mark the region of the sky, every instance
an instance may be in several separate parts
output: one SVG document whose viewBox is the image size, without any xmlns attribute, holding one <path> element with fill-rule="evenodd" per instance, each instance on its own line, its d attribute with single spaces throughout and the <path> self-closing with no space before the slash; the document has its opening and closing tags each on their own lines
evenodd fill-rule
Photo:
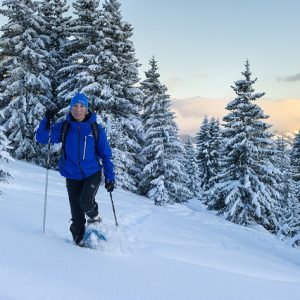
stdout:
<svg viewBox="0 0 300 300">
<path fill-rule="evenodd" d="M 231 87 L 235 81 L 243 78 L 241 73 L 244 69 L 245 62 L 248 58 L 253 77 L 258 79 L 253 88 L 258 92 L 266 92 L 265 96 L 257 102 L 270 117 L 267 121 L 273 125 L 273 130 L 281 132 L 287 131 L 292 132 L 300 128 L 300 30 L 299 21 L 300 1 L 292 0 L 283 1 L 275 0 L 255 0 L 251 1 L 233 0 L 188 0 L 184 1 L 172 0 L 121 0 L 123 16 L 134 28 L 133 40 L 136 50 L 137 57 L 142 65 L 140 69 L 140 77 L 144 79 L 144 72 L 149 66 L 148 62 L 153 54 L 157 59 L 162 82 L 166 85 L 173 102 L 173 107 L 177 116 L 177 121 L 181 133 L 193 135 L 198 131 L 204 116 L 213 116 L 221 119 L 227 113 L 225 109 L 226 104 L 236 96 Z"/>
<path fill-rule="evenodd" d="M 157 59 L 162 82 L 167 86 L 169 94 L 172 100 L 172 106 L 176 114 L 180 133 L 193 135 L 198 131 L 204 116 L 221 118 L 227 113 L 225 105 L 235 97 L 234 92 L 231 87 L 235 81 L 243 78 L 241 73 L 244 69 L 245 60 L 249 60 L 253 78 L 257 78 L 254 88 L 258 92 L 265 92 L 265 96 L 257 102 L 270 117 L 267 122 L 273 125 L 272 129 L 281 132 L 293 132 L 300 129 L 300 29 L 299 22 L 300 0 L 254 0 L 250 1 L 236 0 L 150 0 L 119 0 L 124 20 L 130 23 L 134 29 L 132 38 L 136 51 L 136 55 L 141 65 L 139 73 L 141 80 L 145 78 L 144 73 L 149 67 L 149 60 L 153 56 Z M 75 1 L 68 0 L 69 5 Z M 0 25 L 4 21 L 0 19 Z M 105 0 L 100 0 L 100 4 Z"/>
</svg>

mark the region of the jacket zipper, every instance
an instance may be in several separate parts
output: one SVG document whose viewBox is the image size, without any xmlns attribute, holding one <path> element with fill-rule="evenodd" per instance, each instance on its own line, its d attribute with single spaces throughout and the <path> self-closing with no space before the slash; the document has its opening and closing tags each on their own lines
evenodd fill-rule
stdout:
<svg viewBox="0 0 300 300">
<path fill-rule="evenodd" d="M 82 168 L 80 162 L 80 125 L 78 122 L 78 162 L 81 174 L 84 179 L 84 176 Z"/>
<path fill-rule="evenodd" d="M 84 147 L 83 156 L 83 160 L 85 160 L 86 151 L 87 137 L 88 136 L 85 136 Z"/>
</svg>

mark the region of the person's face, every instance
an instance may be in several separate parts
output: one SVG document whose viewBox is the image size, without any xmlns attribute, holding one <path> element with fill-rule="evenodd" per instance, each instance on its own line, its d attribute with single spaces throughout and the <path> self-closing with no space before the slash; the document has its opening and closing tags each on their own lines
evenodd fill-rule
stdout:
<svg viewBox="0 0 300 300">
<path fill-rule="evenodd" d="M 82 121 L 84 120 L 87 113 L 86 107 L 82 104 L 80 103 L 76 103 L 78 104 L 73 105 L 71 111 L 71 113 L 73 117 L 76 121 Z"/>
</svg>

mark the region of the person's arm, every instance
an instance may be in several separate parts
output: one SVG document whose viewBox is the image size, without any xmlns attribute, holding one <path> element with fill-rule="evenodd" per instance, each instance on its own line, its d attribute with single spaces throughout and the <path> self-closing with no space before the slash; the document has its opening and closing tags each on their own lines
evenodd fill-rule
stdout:
<svg viewBox="0 0 300 300">
<path fill-rule="evenodd" d="M 98 145 L 98 149 L 100 157 L 101 158 L 104 169 L 104 174 L 106 182 L 107 181 L 114 182 L 115 180 L 114 168 L 113 164 L 111 160 L 112 156 L 112 152 L 107 140 L 106 134 L 102 127 L 98 125 L 99 132 Z"/>
<path fill-rule="evenodd" d="M 47 144 L 50 130 L 49 129 L 49 123 L 46 117 L 44 117 L 41 121 L 39 125 L 39 127 L 36 133 L 36 138 L 37 142 L 43 144 Z M 58 143 L 62 142 L 61 141 L 61 137 L 62 125 L 63 121 L 57 123 L 55 123 L 51 125 L 51 136 L 50 140 L 51 144 Z"/>
</svg>

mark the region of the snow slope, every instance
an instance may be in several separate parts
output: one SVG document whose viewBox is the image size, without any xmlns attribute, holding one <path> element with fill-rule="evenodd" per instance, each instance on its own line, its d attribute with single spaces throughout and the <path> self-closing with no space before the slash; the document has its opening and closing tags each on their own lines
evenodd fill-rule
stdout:
<svg viewBox="0 0 300 300">
<path fill-rule="evenodd" d="M 291 248 L 260 228 L 245 228 L 228 222 L 205 210 L 197 200 L 190 201 L 188 205 L 178 205 L 163 207 L 155 207 L 148 199 L 118 189 L 113 193 L 120 228 L 115 228 L 109 196 L 102 186 L 97 197 L 104 220 L 103 229 L 109 237 L 109 243 L 101 250 L 82 249 L 73 245 L 68 229 L 70 216 L 64 179 L 56 172 L 50 170 L 46 234 L 42 235 L 42 224 L 45 177 L 45 170 L 27 163 L 15 161 L 7 166 L 14 178 L 9 184 L 1 184 L 0 188 L 5 194 L 0 197 L 0 300 L 17 299 L 45 299 L 154 300 L 198 300 L 221 299 L 240 300 L 293 300 L 300 299 L 300 250 Z"/>
</svg>

